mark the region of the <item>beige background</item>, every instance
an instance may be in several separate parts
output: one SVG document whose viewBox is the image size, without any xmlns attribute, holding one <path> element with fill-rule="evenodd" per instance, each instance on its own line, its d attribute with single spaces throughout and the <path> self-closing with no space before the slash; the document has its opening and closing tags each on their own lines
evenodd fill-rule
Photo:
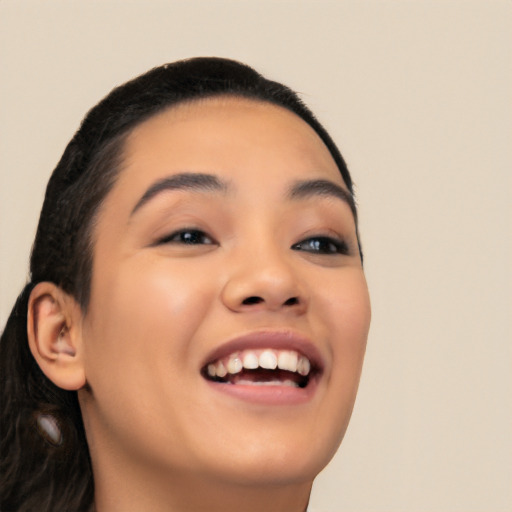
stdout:
<svg viewBox="0 0 512 512">
<path fill-rule="evenodd" d="M 0 0 L 0 327 L 4 324 L 11 306 L 26 277 L 28 256 L 46 181 L 85 111 L 117 84 L 153 66 L 187 56 L 216 55 L 238 58 L 299 90 L 338 142 L 357 183 L 367 272 L 373 300 L 374 317 L 360 393 L 349 431 L 337 457 L 317 481 L 313 497 L 314 510 L 330 512 L 503 512 L 512 510 L 512 420 L 511 253 L 512 73 L 511 41 L 512 1 L 376 1 L 141 1 Z"/>
</svg>

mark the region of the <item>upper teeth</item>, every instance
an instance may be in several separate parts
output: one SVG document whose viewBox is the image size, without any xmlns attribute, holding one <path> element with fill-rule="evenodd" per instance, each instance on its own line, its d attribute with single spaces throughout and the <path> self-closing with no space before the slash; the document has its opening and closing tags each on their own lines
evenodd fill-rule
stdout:
<svg viewBox="0 0 512 512">
<path fill-rule="evenodd" d="M 218 377 L 222 378 L 229 374 L 236 374 L 245 369 L 253 370 L 259 368 L 273 370 L 277 368 L 292 372 L 296 372 L 303 376 L 307 376 L 312 368 L 309 359 L 293 350 L 276 350 L 266 349 L 264 350 L 248 350 L 234 353 L 222 359 L 208 365 L 207 372 L 210 377 Z"/>
</svg>

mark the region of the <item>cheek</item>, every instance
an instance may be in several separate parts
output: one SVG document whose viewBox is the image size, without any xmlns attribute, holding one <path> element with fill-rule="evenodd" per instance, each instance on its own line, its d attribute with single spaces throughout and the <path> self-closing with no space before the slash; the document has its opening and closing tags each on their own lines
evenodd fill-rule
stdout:
<svg viewBox="0 0 512 512">
<path fill-rule="evenodd" d="M 329 378 L 333 383 L 332 389 L 344 394 L 342 402 L 349 405 L 355 399 L 364 357 L 371 316 L 371 312 L 368 291 L 364 275 L 361 271 L 347 269 L 342 272 L 339 278 L 325 282 L 323 287 L 319 286 L 319 293 L 317 302 L 320 316 L 325 327 L 324 335 L 329 341 L 328 345 L 331 351 L 332 361 Z"/>
<path fill-rule="evenodd" d="M 95 401 L 88 411 L 95 426 L 92 430 L 102 436 L 113 435 L 139 458 L 145 453 L 155 454 L 163 450 L 157 441 L 172 438 L 185 439 L 183 417 L 188 407 L 184 389 L 189 383 L 190 375 L 196 375 L 197 371 L 190 372 L 193 359 L 190 354 L 194 347 L 191 341 L 212 303 L 213 286 L 209 287 L 198 274 L 169 268 L 168 264 L 119 265 L 115 274 L 100 276 L 91 298 L 91 307 L 86 321 L 85 356 L 86 377 Z"/>
<path fill-rule="evenodd" d="M 103 329 L 116 333 L 125 326 L 138 329 L 151 329 L 161 323 L 165 325 L 172 324 L 177 328 L 184 325 L 183 320 L 190 318 L 191 322 L 200 315 L 200 311 L 209 295 L 208 286 L 199 272 L 180 266 L 172 266 L 166 261 L 153 261 L 149 257 L 147 262 L 141 261 L 135 264 L 120 265 L 115 272 L 107 276 L 98 276 L 97 282 L 92 299 L 93 320 Z M 181 318 L 180 323 L 172 322 L 177 318 Z"/>
<path fill-rule="evenodd" d="M 362 270 L 354 269 L 347 269 L 336 279 L 324 284 L 324 293 L 320 292 L 322 296 L 319 300 L 320 306 L 326 313 L 325 321 L 334 337 L 333 351 L 340 347 L 346 353 L 364 354 L 365 345 L 370 323 L 371 313 L 370 303 L 367 285 Z"/>
<path fill-rule="evenodd" d="M 170 268 L 168 262 L 142 262 L 138 265 L 121 265 L 110 275 L 98 276 L 93 292 L 87 325 L 88 331 L 86 343 L 88 358 L 88 369 L 91 376 L 99 371 L 120 377 L 132 371 L 143 380 L 152 376 L 142 375 L 146 367 L 157 368 L 164 364 L 186 365 L 191 340 L 212 302 L 212 291 L 197 272 L 188 272 L 181 268 Z"/>
</svg>

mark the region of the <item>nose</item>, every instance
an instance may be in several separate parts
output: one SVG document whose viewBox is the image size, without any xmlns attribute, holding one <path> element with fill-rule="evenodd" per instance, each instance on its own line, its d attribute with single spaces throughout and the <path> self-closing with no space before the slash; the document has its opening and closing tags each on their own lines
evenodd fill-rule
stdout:
<svg viewBox="0 0 512 512">
<path fill-rule="evenodd" d="M 292 312 L 296 314 L 301 314 L 305 312 L 307 307 L 307 299 L 304 287 L 297 270 L 293 268 L 289 258 L 275 250 L 264 252 L 238 254 L 235 262 L 233 261 L 221 294 L 221 298 L 226 307 L 234 312 L 265 311 L 273 311 Z"/>
</svg>

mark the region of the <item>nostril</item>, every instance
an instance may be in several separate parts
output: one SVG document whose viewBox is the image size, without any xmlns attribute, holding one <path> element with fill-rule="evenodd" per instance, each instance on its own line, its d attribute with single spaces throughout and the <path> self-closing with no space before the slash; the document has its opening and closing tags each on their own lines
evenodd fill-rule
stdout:
<svg viewBox="0 0 512 512">
<path fill-rule="evenodd" d="M 246 305 L 250 305 L 259 304 L 263 302 L 263 299 L 260 297 L 255 296 L 251 296 L 243 300 L 242 304 Z"/>
<path fill-rule="evenodd" d="M 242 301 L 242 305 L 255 305 L 263 303 L 265 303 L 265 299 L 261 297 L 257 296 L 251 296 L 246 298 Z M 298 305 L 300 302 L 298 298 L 296 297 L 292 297 L 288 299 L 283 303 L 283 306 L 291 306 Z"/>
</svg>

